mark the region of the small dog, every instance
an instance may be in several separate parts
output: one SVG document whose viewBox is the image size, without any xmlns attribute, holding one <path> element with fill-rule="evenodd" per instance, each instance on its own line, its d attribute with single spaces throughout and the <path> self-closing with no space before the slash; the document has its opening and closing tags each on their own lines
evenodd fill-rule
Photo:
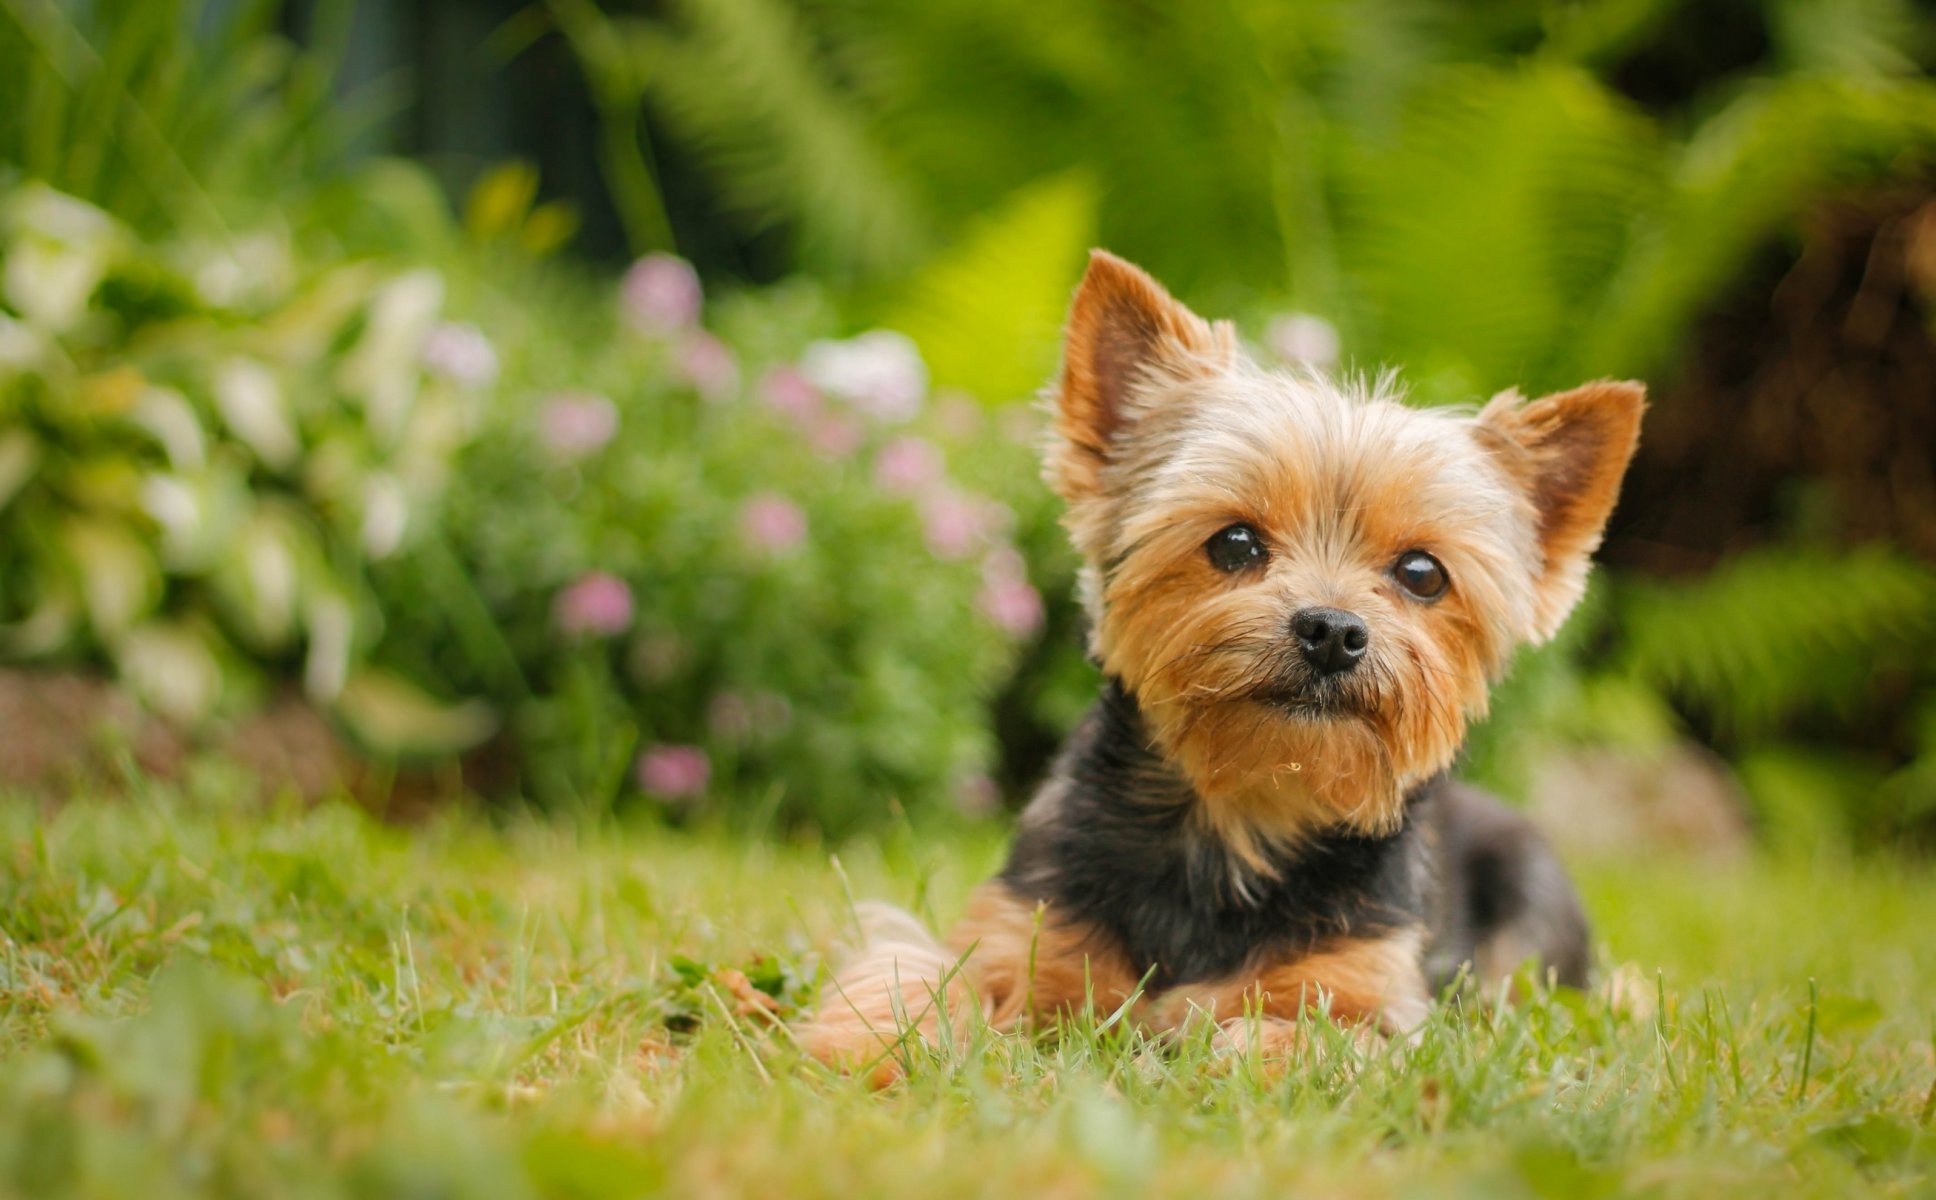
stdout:
<svg viewBox="0 0 1936 1200">
<path fill-rule="evenodd" d="M 1153 1032 L 1208 1018 L 1222 1047 L 1280 1056 L 1297 1048 L 1300 1016 L 1315 1011 L 1362 1030 L 1400 1035 L 1423 1020 L 1434 992 L 1462 974 L 1492 986 L 1534 960 L 1561 984 L 1584 985 L 1589 967 L 1588 930 L 1579 900 L 1557 858 L 1522 817 L 1445 775 L 1517 645 L 1551 638 L 1577 601 L 1637 439 L 1645 392 L 1638 383 L 1599 382 L 1530 402 L 1508 391 L 1476 413 L 1404 408 L 1383 382 L 1366 390 L 1259 368 L 1241 353 L 1229 324 L 1204 322 L 1136 267 L 1098 250 L 1077 291 L 1068 323 L 1046 474 L 1066 508 L 1104 691 L 1024 813 L 1005 869 L 979 888 L 944 946 L 904 912 L 873 910 L 866 945 L 839 972 L 798 1037 L 808 1053 L 826 1062 L 896 1075 L 905 1039 L 965 1039 L 974 1011 L 999 1030 L 1076 1011 L 1127 1012 Z"/>
</svg>

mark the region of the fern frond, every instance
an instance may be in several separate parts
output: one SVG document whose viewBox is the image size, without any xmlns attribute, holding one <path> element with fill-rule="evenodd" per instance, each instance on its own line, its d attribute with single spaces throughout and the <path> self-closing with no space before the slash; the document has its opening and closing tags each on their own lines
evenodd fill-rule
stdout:
<svg viewBox="0 0 1936 1200">
<path fill-rule="evenodd" d="M 1928 600 L 1936 586 L 1936 571 L 1879 546 L 1841 555 L 1809 550 L 1766 550 L 1744 555 L 1698 581 L 1682 584 L 1630 583 L 1621 604 L 1625 670 L 1702 708 L 1723 728 L 1741 737 L 1765 732 L 1793 713 L 1846 709 L 1872 694 L 1877 672 L 1915 668 L 1927 656 L 1936 633 L 1936 610 Z"/>
<path fill-rule="evenodd" d="M 960 242 L 924 268 L 907 289 L 905 298 L 888 312 L 884 323 L 909 334 L 921 349 L 936 386 L 961 388 L 991 404 L 1026 398 L 1046 381 L 1056 361 L 1059 324 L 1095 233 L 1095 186 L 1085 174 L 1065 174 L 1030 185 L 968 230 Z"/>
<path fill-rule="evenodd" d="M 796 233 L 800 263 L 832 277 L 888 273 L 918 263 L 932 240 L 932 224 L 922 197 L 871 130 L 866 112 L 833 81 L 794 9 L 779 0 L 678 0 L 645 82 L 652 107 L 707 164 L 729 203 L 757 227 L 788 226 Z"/>
<path fill-rule="evenodd" d="M 1704 124 L 1680 155 L 1666 203 L 1645 217 L 1594 318 L 1586 324 L 1570 371 L 1576 376 L 1643 375 L 1671 360 L 1700 312 L 1736 277 L 1748 255 L 1832 188 L 1879 176 L 1903 174 L 1936 155 L 1936 85 L 1923 80 L 1865 82 L 1797 75 L 1757 85 Z"/>
</svg>

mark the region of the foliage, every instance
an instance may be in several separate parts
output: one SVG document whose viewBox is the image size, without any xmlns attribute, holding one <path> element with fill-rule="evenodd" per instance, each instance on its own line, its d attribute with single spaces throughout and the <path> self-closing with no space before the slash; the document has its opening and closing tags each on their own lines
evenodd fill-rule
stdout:
<svg viewBox="0 0 1936 1200">
<path fill-rule="evenodd" d="M 641 317 L 640 283 L 682 277 L 683 263 L 657 258 L 635 270 L 624 296 L 537 277 L 476 281 L 475 302 L 504 362 L 503 386 L 458 467 L 439 537 L 379 573 L 396 636 L 391 661 L 410 677 L 440 679 L 449 690 L 503 699 L 535 795 L 601 808 L 643 786 L 681 810 L 704 804 L 706 790 L 765 815 L 839 831 L 956 798 L 974 804 L 993 753 L 984 711 L 1018 634 L 1033 633 L 1039 601 L 1009 540 L 1014 513 L 951 476 L 950 459 L 974 407 L 930 401 L 918 357 L 900 341 L 814 339 L 830 320 L 812 289 L 714 305 L 724 342 L 691 319 L 659 324 Z M 666 746 L 703 749 L 711 778 L 683 788 L 654 784 L 647 763 Z"/>
<path fill-rule="evenodd" d="M 10 660 L 105 656 L 154 708 L 187 724 L 248 703 L 275 674 L 298 673 L 311 697 L 390 745 L 416 737 L 448 750 L 489 730 L 481 711 L 437 710 L 366 667 L 367 652 L 382 638 L 382 613 L 368 585 L 368 568 L 432 523 L 458 447 L 474 417 L 475 387 L 426 360 L 426 349 L 463 331 L 439 322 L 445 287 L 436 273 L 301 255 L 286 230 L 267 227 L 230 240 L 143 242 L 100 210 L 35 183 L 1 191 L 0 406 L 6 475 L 0 491 L 0 648 Z"/>
<path fill-rule="evenodd" d="M 301 53 L 273 33 L 280 4 L 259 0 L 213 5 L 204 0 L 3 0 L 0 11 L 0 161 L 57 189 L 85 198 L 146 233 L 179 228 L 207 234 L 224 229 L 238 207 L 257 208 L 308 182 L 335 156 L 341 121 L 331 117 L 330 73 L 325 53 Z M 324 12 L 345 15 L 339 5 Z"/>
<path fill-rule="evenodd" d="M 1212 1059 L 1201 1039 L 1159 1048 L 1087 1016 L 1058 1041 L 982 1034 L 969 1052 L 921 1062 L 913 1081 L 882 1097 L 802 1063 L 764 1014 L 795 1012 L 819 974 L 817 949 L 839 937 L 848 911 L 841 880 L 820 855 L 778 845 L 519 821 L 497 830 L 457 813 L 405 832 L 344 807 L 258 812 L 237 803 L 245 781 L 207 779 L 183 798 L 140 788 L 134 801 L 0 806 L 0 1100 L 0 1193 L 36 1197 L 800 1195 L 1156 1194 L 1706 1195 L 1751 1192 L 1831 1196 L 1919 1194 L 1936 1170 L 1928 1125 L 1932 1072 L 1926 999 L 1936 975 L 1925 928 L 1932 881 L 1895 865 L 1780 859 L 1722 870 L 1676 862 L 1605 862 L 1588 868 L 1590 899 L 1614 959 L 1634 962 L 1659 1013 L 1613 1011 L 1601 993 L 1548 995 L 1487 1011 L 1441 1008 L 1410 1045 L 1362 1054 L 1342 1045 L 1279 1076 Z M 954 911 L 999 847 L 973 836 L 942 849 L 895 838 L 842 853 L 853 888 Z"/>
</svg>

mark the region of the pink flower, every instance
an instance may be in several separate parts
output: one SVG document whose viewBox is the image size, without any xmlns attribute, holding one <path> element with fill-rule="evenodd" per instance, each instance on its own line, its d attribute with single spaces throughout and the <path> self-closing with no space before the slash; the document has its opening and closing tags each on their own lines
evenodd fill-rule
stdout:
<svg viewBox="0 0 1936 1200">
<path fill-rule="evenodd" d="M 823 396 L 795 367 L 783 365 L 771 369 L 762 377 L 759 387 L 761 396 L 772 409 L 782 415 L 804 424 L 810 422 L 821 414 L 824 404 Z"/>
<path fill-rule="evenodd" d="M 621 305 L 627 319 L 634 329 L 649 334 L 675 332 L 695 325 L 701 312 L 703 293 L 697 273 L 688 262 L 675 256 L 661 253 L 642 257 L 628 270 L 621 284 Z"/>
<path fill-rule="evenodd" d="M 684 334 L 677 349 L 676 371 L 708 401 L 729 399 L 739 384 L 739 367 L 731 350 L 721 341 L 709 333 L 695 329 Z"/>
<path fill-rule="evenodd" d="M 539 414 L 540 433 L 543 441 L 558 457 L 568 460 L 580 459 L 593 454 L 607 444 L 616 433 L 619 421 L 617 410 L 607 397 L 589 392 L 565 391 L 552 394 L 544 401 Z"/>
<path fill-rule="evenodd" d="M 705 751 L 697 746 L 673 744 L 660 744 L 644 752 L 637 761 L 636 776 L 641 787 L 650 794 L 665 799 L 691 798 L 702 793 L 710 781 L 711 764 Z"/>
<path fill-rule="evenodd" d="M 858 410 L 882 422 L 904 422 L 917 414 L 926 395 L 928 372 L 913 341 L 903 334 L 887 330 L 874 330 L 845 341 L 818 341 L 808 347 L 799 364 L 805 377 L 824 392 L 840 397 Z"/>
<path fill-rule="evenodd" d="M 630 626 L 633 615 L 633 598 L 627 584 L 606 572 L 590 572 L 558 595 L 554 603 L 554 619 L 559 628 L 568 635 L 614 636 Z"/>
<path fill-rule="evenodd" d="M 1037 631 L 1044 622 L 1044 606 L 1039 592 L 1023 579 L 1004 579 L 986 582 L 977 599 L 984 614 L 999 627 L 1017 637 L 1027 636 Z"/>
<path fill-rule="evenodd" d="M 764 550 L 776 553 L 794 549 L 805 541 L 808 531 L 807 515 L 795 502 L 776 493 L 766 492 L 750 498 L 741 510 L 741 530 L 751 543 Z"/>
<path fill-rule="evenodd" d="M 826 413 L 815 420 L 807 431 L 808 443 L 815 452 L 828 459 L 843 460 L 851 457 L 860 447 L 864 439 L 864 430 L 855 420 L 837 413 Z"/>
<path fill-rule="evenodd" d="M 1012 545 L 1000 545 L 990 550 L 982 562 L 983 587 L 978 596 L 978 603 L 982 610 L 997 626 L 1018 637 L 1033 634 L 1044 622 L 1044 608 L 1040 593 L 1028 582 L 1025 560 Z"/>
<path fill-rule="evenodd" d="M 1302 365 L 1322 371 L 1336 364 L 1340 350 L 1340 340 L 1336 328 L 1323 318 L 1310 314 L 1293 312 L 1279 315 L 1271 320 L 1267 328 L 1265 339 L 1272 351 L 1285 362 Z"/>
<path fill-rule="evenodd" d="M 941 455 L 931 443 L 919 437 L 907 436 L 892 440 L 881 449 L 875 458 L 874 475 L 877 485 L 887 491 L 902 494 L 916 494 L 940 480 L 945 469 Z"/>
<path fill-rule="evenodd" d="M 925 537 L 932 553 L 943 559 L 960 559 L 968 556 L 1006 523 L 1012 521 L 1012 513 L 1004 506 L 986 499 L 943 488 L 931 491 L 923 500 L 921 506 Z"/>
<path fill-rule="evenodd" d="M 472 388 L 487 388 L 497 377 L 500 367 L 496 350 L 484 333 L 475 325 L 445 322 L 434 326 L 425 337 L 421 352 L 422 365 L 432 374 Z"/>
</svg>

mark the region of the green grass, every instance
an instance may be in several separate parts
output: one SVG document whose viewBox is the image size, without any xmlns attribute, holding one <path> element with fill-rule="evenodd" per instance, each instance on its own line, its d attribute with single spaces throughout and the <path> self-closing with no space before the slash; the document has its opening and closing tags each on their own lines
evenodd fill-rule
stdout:
<svg viewBox="0 0 1936 1200">
<path fill-rule="evenodd" d="M 1357 1057 L 1346 1048 L 1277 1076 L 1212 1063 L 1201 1042 L 1158 1050 L 1093 1022 L 1057 1040 L 980 1036 L 969 1054 L 917 1063 L 912 1080 L 880 1095 L 805 1063 L 712 973 L 740 966 L 789 1006 L 808 997 L 819 952 L 840 937 L 847 901 L 826 851 L 698 836 L 447 817 L 413 831 L 385 827 L 348 808 L 264 810 L 225 799 L 239 789 L 213 784 L 45 809 L 19 800 L 0 808 L 0 1193 L 23 1196 L 606 1196 L 1287 1195 L 1930 1195 L 1935 1188 L 1936 877 L 1924 867 L 1880 862 L 1602 862 L 1583 870 L 1608 954 L 1638 966 L 1662 1003 L 1657 1014 L 1613 1013 L 1601 996 L 1553 995 L 1506 1012 L 1442 1010 L 1413 1046 Z M 924 905 L 945 918 L 1001 854 L 996 834 L 902 835 L 841 851 L 853 892 Z"/>
</svg>

